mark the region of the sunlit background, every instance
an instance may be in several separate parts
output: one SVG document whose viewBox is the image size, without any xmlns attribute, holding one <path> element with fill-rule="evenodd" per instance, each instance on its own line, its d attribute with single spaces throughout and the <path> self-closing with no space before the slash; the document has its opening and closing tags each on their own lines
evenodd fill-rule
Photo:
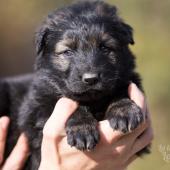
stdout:
<svg viewBox="0 0 170 170">
<path fill-rule="evenodd" d="M 169 74 L 170 66 L 170 0 L 110 0 L 109 3 L 117 5 L 120 14 L 135 30 L 134 35 L 136 44 L 132 48 L 137 58 L 138 71 L 140 72 L 143 78 L 143 82 L 152 116 L 155 138 L 153 143 L 151 155 L 139 159 L 129 167 L 129 170 L 148 170 L 152 169 L 157 170 L 170 170 L 170 88 L 170 72 Z M 35 56 L 34 39 L 34 33 L 37 27 L 48 13 L 50 11 L 72 2 L 71 0 L 0 0 L 0 76 L 11 76 L 31 72 L 33 69 L 33 65 Z"/>
</svg>

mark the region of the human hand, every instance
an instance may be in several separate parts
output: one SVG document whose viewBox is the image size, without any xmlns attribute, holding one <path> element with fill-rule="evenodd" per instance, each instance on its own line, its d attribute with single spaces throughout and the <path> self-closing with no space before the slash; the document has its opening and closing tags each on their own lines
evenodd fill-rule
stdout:
<svg viewBox="0 0 170 170">
<path fill-rule="evenodd" d="M 0 170 L 21 170 L 23 168 L 24 164 L 26 161 L 28 157 L 29 153 L 29 151 L 26 136 L 25 138 L 24 134 L 21 134 L 13 150 L 9 156 L 6 160 L 4 160 L 4 156 L 5 146 L 7 134 L 8 128 L 10 121 L 8 117 L 3 116 L 3 117 L 0 118 Z"/>
<path fill-rule="evenodd" d="M 129 164 L 137 158 L 136 153 L 145 147 L 152 141 L 153 135 L 150 120 L 149 118 L 131 133 L 125 135 L 118 131 L 114 131 L 110 126 L 108 121 L 106 120 L 99 122 L 99 128 L 101 139 L 99 143 L 96 147 L 92 152 L 84 152 L 80 151 L 75 148 L 71 148 L 67 143 L 67 139 L 64 133 L 65 124 L 70 115 L 75 111 L 78 106 L 76 102 L 66 98 L 61 98 L 57 103 L 53 113 L 46 123 L 43 132 L 43 138 L 41 152 L 41 157 L 42 157 L 40 165 L 39 170 L 44 170 L 48 169 L 53 170 L 70 170 L 74 169 L 79 170 L 101 170 L 105 169 L 110 170 L 122 170 L 126 168 Z M 135 84 L 132 83 L 129 87 L 129 94 L 130 98 L 136 102 L 143 110 L 144 114 L 147 112 L 147 108 L 145 99 L 142 93 L 138 89 Z"/>
</svg>

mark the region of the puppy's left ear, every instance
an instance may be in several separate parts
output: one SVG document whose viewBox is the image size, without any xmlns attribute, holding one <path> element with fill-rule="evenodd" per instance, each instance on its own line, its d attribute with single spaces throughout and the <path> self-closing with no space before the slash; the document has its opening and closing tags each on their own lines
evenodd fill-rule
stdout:
<svg viewBox="0 0 170 170">
<path fill-rule="evenodd" d="M 125 23 L 121 22 L 121 30 L 123 37 L 122 36 L 123 41 L 127 44 L 132 44 L 133 45 L 135 43 L 133 37 L 133 31 L 132 27 Z"/>
<path fill-rule="evenodd" d="M 45 46 L 46 42 L 47 35 L 48 31 L 48 29 L 46 25 L 43 25 L 43 26 L 39 28 L 36 32 L 35 37 L 36 52 L 37 54 L 41 54 L 39 53 L 42 52 Z"/>
</svg>

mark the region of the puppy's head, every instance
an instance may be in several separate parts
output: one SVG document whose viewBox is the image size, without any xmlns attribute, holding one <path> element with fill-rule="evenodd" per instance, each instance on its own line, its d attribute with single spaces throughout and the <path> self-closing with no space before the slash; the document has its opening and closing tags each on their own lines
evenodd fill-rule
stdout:
<svg viewBox="0 0 170 170">
<path fill-rule="evenodd" d="M 50 77 L 54 83 L 53 84 L 64 95 L 77 100 L 83 100 L 96 99 L 112 93 L 120 83 L 128 81 L 129 76 L 134 67 L 134 59 L 128 47 L 129 44 L 133 44 L 132 29 L 129 25 L 125 24 L 116 14 L 116 8 L 100 1 L 94 2 L 80 2 L 71 6 L 55 11 L 49 15 L 46 21 L 37 33 L 36 42 L 37 53 L 38 55 L 36 66 L 38 70 L 47 70 L 51 75 Z"/>
</svg>

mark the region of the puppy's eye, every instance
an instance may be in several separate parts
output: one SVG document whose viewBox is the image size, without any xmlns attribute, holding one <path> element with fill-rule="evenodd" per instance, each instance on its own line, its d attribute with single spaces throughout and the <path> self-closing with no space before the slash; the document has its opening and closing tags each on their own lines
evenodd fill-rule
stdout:
<svg viewBox="0 0 170 170">
<path fill-rule="evenodd" d="M 112 50 L 108 47 L 102 44 L 101 44 L 99 48 L 100 48 L 100 50 L 104 53 L 110 53 L 111 51 Z"/>
<path fill-rule="evenodd" d="M 65 50 L 56 54 L 60 55 L 63 54 L 63 55 L 70 56 L 73 54 L 73 51 L 69 49 Z"/>
<path fill-rule="evenodd" d="M 65 55 L 69 56 L 73 54 L 73 51 L 71 50 L 66 50 L 62 53 Z"/>
</svg>

